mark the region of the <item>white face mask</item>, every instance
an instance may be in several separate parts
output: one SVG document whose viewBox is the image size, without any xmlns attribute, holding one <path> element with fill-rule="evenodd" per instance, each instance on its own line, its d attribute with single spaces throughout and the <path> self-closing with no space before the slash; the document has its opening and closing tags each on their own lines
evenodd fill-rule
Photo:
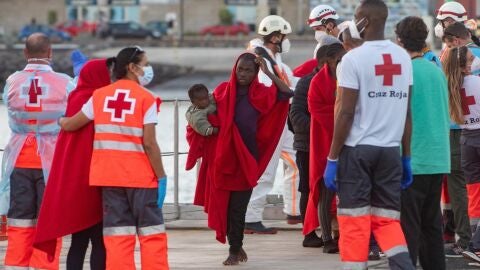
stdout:
<svg viewBox="0 0 480 270">
<path fill-rule="evenodd" d="M 285 38 L 281 43 L 281 53 L 288 53 L 291 47 L 291 43 L 290 43 L 289 39 Z"/>
<path fill-rule="evenodd" d="M 480 73 L 480 59 L 479 57 L 475 57 L 471 65 L 471 72 L 472 74 L 476 74 Z"/>
<path fill-rule="evenodd" d="M 323 31 L 315 31 L 315 38 L 317 42 L 320 42 L 323 36 L 324 37 L 326 34 L 327 36 L 327 33 Z"/>
<path fill-rule="evenodd" d="M 358 26 L 366 19 L 365 17 L 363 18 L 356 23 L 355 22 L 355 27 L 358 33 L 359 37 L 362 37 L 359 35 L 365 31 L 366 27 L 365 25 L 362 29 L 358 29 Z M 352 36 L 353 38 L 353 33 Z"/>
<path fill-rule="evenodd" d="M 142 76 L 137 76 L 138 79 L 140 84 L 143 86 L 147 85 L 148 84 L 153 80 L 154 74 L 152 66 L 143 66 L 142 69 L 144 73 Z"/>
<path fill-rule="evenodd" d="M 436 37 L 441 38 L 443 38 L 444 34 L 444 29 L 441 22 L 438 22 L 436 26 L 434 28 L 434 32 Z"/>
</svg>

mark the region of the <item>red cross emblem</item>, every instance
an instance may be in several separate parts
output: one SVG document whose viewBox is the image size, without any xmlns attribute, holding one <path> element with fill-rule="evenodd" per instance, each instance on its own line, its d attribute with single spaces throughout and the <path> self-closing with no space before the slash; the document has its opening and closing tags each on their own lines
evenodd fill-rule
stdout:
<svg viewBox="0 0 480 270">
<path fill-rule="evenodd" d="M 39 77 L 33 77 L 27 84 L 23 86 L 23 90 L 22 97 L 26 99 L 26 108 L 31 107 L 40 108 L 41 106 L 41 100 L 45 95 L 46 97 L 46 91 L 48 87 L 44 85 L 43 86 L 40 84 L 41 78 Z"/>
<path fill-rule="evenodd" d="M 461 97 L 463 114 L 466 115 L 470 115 L 470 111 L 469 106 L 471 105 L 475 105 L 476 103 L 474 96 L 468 96 L 467 97 L 465 88 L 462 88 L 460 91 Z"/>
<path fill-rule="evenodd" d="M 386 86 L 392 86 L 393 84 L 393 76 L 396 75 L 401 75 L 401 65 L 399 64 L 393 64 L 391 54 L 382 54 L 384 63 L 383 65 L 375 65 L 375 75 L 378 76 L 383 76 L 383 85 Z"/>
<path fill-rule="evenodd" d="M 104 104 L 104 111 L 111 113 L 111 122 L 125 122 L 125 118 L 127 114 L 133 114 L 134 112 L 136 100 L 133 98 L 129 98 L 130 90 L 121 89 L 117 89 L 114 94 L 114 96 L 110 96 L 106 97 Z"/>
</svg>

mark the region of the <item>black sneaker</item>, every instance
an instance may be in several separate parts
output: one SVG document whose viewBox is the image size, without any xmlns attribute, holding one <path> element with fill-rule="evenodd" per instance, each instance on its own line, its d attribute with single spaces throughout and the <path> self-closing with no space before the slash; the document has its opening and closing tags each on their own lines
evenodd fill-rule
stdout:
<svg viewBox="0 0 480 270">
<path fill-rule="evenodd" d="M 277 233 L 277 229 L 268 227 L 266 227 L 261 223 L 263 222 L 254 222 L 250 223 L 245 223 L 245 227 L 244 232 L 246 234 L 275 234 Z"/>
<path fill-rule="evenodd" d="M 369 262 L 370 261 L 376 261 L 380 260 L 381 256 L 380 255 L 380 251 L 378 246 L 371 246 L 370 249 L 368 257 Z"/>
<path fill-rule="evenodd" d="M 459 258 L 463 257 L 463 253 L 465 250 L 465 249 L 461 247 L 456 244 L 452 245 L 452 246 L 445 249 L 445 255 L 446 257 L 455 258 Z"/>
<path fill-rule="evenodd" d="M 332 254 L 338 253 L 339 251 L 338 243 L 337 242 L 333 240 L 329 240 L 329 241 L 324 242 L 323 253 Z"/>
<path fill-rule="evenodd" d="M 311 247 L 313 248 L 325 246 L 323 240 L 316 235 L 315 231 L 314 231 L 306 235 L 305 236 L 302 244 L 304 248 L 305 247 Z"/>
<path fill-rule="evenodd" d="M 465 258 L 475 262 L 478 263 L 480 263 L 480 250 L 469 249 L 471 250 L 466 250 L 462 252 L 463 257 L 465 257 Z"/>
</svg>

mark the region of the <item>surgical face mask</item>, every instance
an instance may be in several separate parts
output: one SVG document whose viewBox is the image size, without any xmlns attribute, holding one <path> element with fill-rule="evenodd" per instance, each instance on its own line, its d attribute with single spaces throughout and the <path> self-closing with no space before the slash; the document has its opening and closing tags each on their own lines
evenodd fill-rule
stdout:
<svg viewBox="0 0 480 270">
<path fill-rule="evenodd" d="M 358 29 L 359 25 L 364 21 L 367 19 L 365 17 L 359 20 L 359 21 L 355 23 L 355 26 L 357 30 L 360 37 L 361 37 L 361 34 L 365 31 L 366 27 L 365 25 L 362 29 Z M 353 35 L 352 36 L 353 38 Z"/>
<path fill-rule="evenodd" d="M 142 69 L 144 74 L 141 76 L 136 75 L 139 81 L 139 83 L 143 86 L 144 86 L 148 84 L 153 80 L 154 74 L 152 66 L 143 66 Z"/>
<path fill-rule="evenodd" d="M 443 26 L 441 22 L 438 22 L 436 26 L 434 28 L 434 32 L 436 37 L 441 38 L 443 38 L 444 34 L 444 30 Z"/>
<path fill-rule="evenodd" d="M 475 57 L 471 65 L 471 72 L 472 74 L 476 74 L 480 73 L 480 59 L 479 57 Z"/>
<path fill-rule="evenodd" d="M 282 40 L 280 47 L 281 48 L 280 51 L 282 53 L 288 53 L 291 47 L 291 43 L 290 43 L 289 39 L 286 38 Z"/>
<path fill-rule="evenodd" d="M 315 38 L 317 42 L 320 42 L 323 36 L 324 37 L 326 34 L 327 36 L 327 33 L 323 31 L 315 31 Z"/>
<path fill-rule="evenodd" d="M 358 31 L 356 24 L 352 21 L 345 21 L 338 26 L 340 32 L 338 36 L 338 37 L 343 43 L 344 39 L 343 35 L 346 30 L 348 30 L 349 31 L 351 38 L 357 39 L 361 39 L 360 34 Z"/>
</svg>

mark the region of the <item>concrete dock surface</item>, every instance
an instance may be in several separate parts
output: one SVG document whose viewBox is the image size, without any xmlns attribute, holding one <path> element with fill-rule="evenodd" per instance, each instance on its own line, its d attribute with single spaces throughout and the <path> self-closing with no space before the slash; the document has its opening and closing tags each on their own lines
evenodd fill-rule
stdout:
<svg viewBox="0 0 480 270">
<path fill-rule="evenodd" d="M 206 229 L 206 220 L 178 220 L 167 222 L 169 253 L 169 263 L 171 269 L 197 269 L 201 270 L 220 269 L 283 270 L 310 270 L 319 269 L 332 270 L 341 269 L 339 254 L 324 254 L 321 248 L 305 248 L 300 245 L 303 238 L 299 225 L 287 225 L 285 221 L 268 221 L 264 223 L 268 226 L 273 226 L 279 229 L 278 235 L 245 235 L 244 248 L 249 258 L 248 262 L 242 263 L 238 266 L 223 266 L 222 262 L 228 255 L 228 245 L 223 245 L 215 240 L 215 235 L 213 231 Z M 469 265 L 469 261 L 462 258 L 447 258 L 447 269 L 459 270 L 466 269 L 480 269 L 480 267 Z M 63 243 L 60 269 L 66 269 L 65 263 L 71 237 L 65 237 Z M 379 261 L 369 262 L 369 269 L 389 269 L 387 260 L 383 258 Z M 0 257 L 2 266 L 6 248 L 7 241 L 1 241 L 0 246 Z M 135 254 L 137 269 L 140 269 L 140 250 L 137 242 Z M 89 269 L 89 250 L 85 260 L 84 269 Z"/>
</svg>

